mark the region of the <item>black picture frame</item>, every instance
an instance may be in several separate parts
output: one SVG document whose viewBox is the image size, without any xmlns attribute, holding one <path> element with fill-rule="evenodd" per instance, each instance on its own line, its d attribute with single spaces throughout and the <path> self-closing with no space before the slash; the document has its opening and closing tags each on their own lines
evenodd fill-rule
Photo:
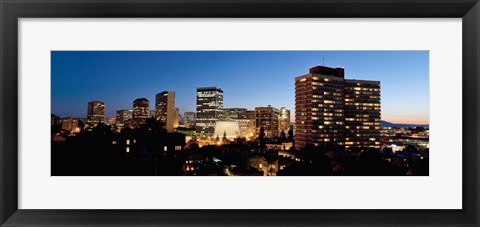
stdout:
<svg viewBox="0 0 480 227">
<path fill-rule="evenodd" d="M 480 24 L 480 7 L 479 0 L 279 0 L 155 0 L 120 0 L 116 1 L 100 0 L 0 0 L 1 23 L 0 28 L 1 39 L 0 110 L 0 222 L 2 226 L 68 226 L 72 225 L 119 226 L 144 226 L 148 225 L 169 226 L 305 226 L 379 226 L 479 226 L 479 189 L 479 128 Z M 17 154 L 18 144 L 18 18 L 61 18 L 71 18 L 79 17 L 100 18 L 143 17 L 209 17 L 220 18 L 235 17 L 262 18 L 269 17 L 306 18 L 310 17 L 381 18 L 463 18 L 462 28 L 463 62 L 462 68 L 463 124 L 463 144 L 462 149 L 463 159 L 463 209 L 459 210 L 28 210 L 18 209 L 18 159 Z"/>
</svg>

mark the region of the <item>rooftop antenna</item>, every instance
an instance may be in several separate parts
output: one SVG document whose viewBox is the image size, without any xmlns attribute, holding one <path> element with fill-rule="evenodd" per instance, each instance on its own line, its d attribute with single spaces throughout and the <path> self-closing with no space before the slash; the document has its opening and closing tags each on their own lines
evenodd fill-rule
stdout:
<svg viewBox="0 0 480 227">
<path fill-rule="evenodd" d="M 323 62 L 323 66 L 325 66 L 324 57 L 322 57 Z"/>
</svg>

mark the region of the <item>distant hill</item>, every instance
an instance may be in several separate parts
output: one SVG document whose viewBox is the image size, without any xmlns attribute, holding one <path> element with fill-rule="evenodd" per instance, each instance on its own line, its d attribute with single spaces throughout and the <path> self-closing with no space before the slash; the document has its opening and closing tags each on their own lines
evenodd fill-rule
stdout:
<svg viewBox="0 0 480 227">
<path fill-rule="evenodd" d="M 393 123 L 381 120 L 381 126 L 384 127 L 392 127 L 403 128 L 420 127 L 429 128 L 429 125 L 427 124 L 401 124 Z"/>
</svg>

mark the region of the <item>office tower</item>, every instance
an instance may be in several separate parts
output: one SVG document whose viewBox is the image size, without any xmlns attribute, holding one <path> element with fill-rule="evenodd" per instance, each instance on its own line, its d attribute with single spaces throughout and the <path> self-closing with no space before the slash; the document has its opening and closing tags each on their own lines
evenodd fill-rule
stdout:
<svg viewBox="0 0 480 227">
<path fill-rule="evenodd" d="M 350 83 L 344 79 L 344 68 L 332 68 L 321 66 L 310 68 L 309 74 L 301 76 L 295 78 L 295 149 L 303 149 L 309 145 L 316 146 L 332 145 L 345 146 L 346 134 L 346 111 L 349 111 L 348 115 L 358 115 L 357 109 L 344 106 L 347 101 L 354 106 L 357 106 L 364 102 L 364 96 L 355 96 L 355 89 L 359 89 L 354 87 L 346 93 L 345 89 L 349 89 Z M 352 120 L 349 124 L 357 124 L 357 121 L 363 121 L 364 117 Z M 378 98 L 379 105 L 379 93 L 378 96 L 372 95 L 369 99 L 374 100 Z M 369 81 L 368 84 L 377 82 L 379 91 L 379 81 Z M 353 139 L 351 131 L 349 132 L 349 140 Z M 366 101 L 373 105 L 377 101 Z M 378 106 L 378 117 L 380 112 L 380 106 Z M 362 112 L 362 115 L 369 115 Z M 366 132 L 365 135 L 371 135 Z M 352 126 L 348 126 L 350 130 Z"/>
<path fill-rule="evenodd" d="M 175 108 L 174 116 L 173 127 L 174 128 L 175 128 L 179 127 L 180 123 L 180 121 L 181 117 L 179 108 Z"/>
<path fill-rule="evenodd" d="M 175 93 L 171 91 L 165 91 L 161 92 L 156 95 L 155 108 L 155 116 L 157 120 L 159 120 L 163 121 L 168 132 L 172 132 L 174 128 L 175 112 Z"/>
<path fill-rule="evenodd" d="M 63 130 L 71 132 L 79 132 L 80 130 L 78 122 L 78 119 L 73 119 L 70 117 L 66 118 L 64 118 L 59 120 L 61 128 L 61 130 Z"/>
<path fill-rule="evenodd" d="M 287 134 L 290 128 L 290 110 L 286 109 L 285 107 L 281 107 L 279 111 L 279 133 L 284 132 Z"/>
<path fill-rule="evenodd" d="M 195 124 L 195 112 L 184 112 L 184 125 L 189 126 L 194 126 Z"/>
<path fill-rule="evenodd" d="M 245 108 L 224 108 L 223 111 L 224 119 L 228 120 L 235 119 L 242 119 L 246 118 L 247 112 L 248 110 Z"/>
<path fill-rule="evenodd" d="M 278 130 L 279 126 L 278 122 L 279 110 L 268 105 L 268 107 L 256 107 L 255 110 L 255 120 L 256 136 L 258 136 L 262 127 L 264 128 L 265 136 L 266 137 L 272 138 L 278 136 Z"/>
<path fill-rule="evenodd" d="M 351 80 L 345 80 L 345 147 L 371 147 L 381 149 L 380 129 L 381 125 L 380 100 L 380 81 Z"/>
<path fill-rule="evenodd" d="M 116 125 L 117 129 L 122 129 L 120 128 L 128 127 L 132 119 L 132 110 L 128 110 L 124 109 L 122 110 L 117 110 L 116 115 Z"/>
<path fill-rule="evenodd" d="M 196 105 L 196 118 L 195 122 L 196 128 L 196 132 L 203 135 L 208 136 L 213 136 L 216 121 L 223 118 L 223 89 L 216 87 L 202 87 L 197 89 L 196 98 L 197 96 Z"/>
<path fill-rule="evenodd" d="M 132 117 L 132 123 L 134 127 L 135 127 L 145 122 L 145 120 L 149 118 L 150 113 L 149 104 L 149 100 L 145 98 L 139 98 L 134 100 L 133 104 Z"/>
<path fill-rule="evenodd" d="M 100 122 L 105 122 L 105 103 L 101 101 L 95 100 L 88 102 L 88 108 L 87 119 L 90 123 L 95 124 L 99 123 Z"/>
<path fill-rule="evenodd" d="M 240 130 L 240 132 L 239 136 L 244 137 L 251 138 L 254 136 L 255 130 L 255 111 L 250 111 L 245 108 L 224 108 L 224 119 L 233 121 L 238 122 Z"/>
</svg>

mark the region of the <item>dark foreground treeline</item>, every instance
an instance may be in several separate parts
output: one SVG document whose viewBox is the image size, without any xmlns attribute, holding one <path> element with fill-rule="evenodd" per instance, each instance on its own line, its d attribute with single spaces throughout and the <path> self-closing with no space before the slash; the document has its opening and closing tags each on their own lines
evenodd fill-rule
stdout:
<svg viewBox="0 0 480 227">
<path fill-rule="evenodd" d="M 119 133 L 114 131 L 108 126 L 101 124 L 94 128 L 87 128 L 74 136 L 58 133 L 53 133 L 52 137 L 51 170 L 52 176 L 178 176 L 186 175 L 211 176 L 241 175 L 246 176 L 361 176 L 403 176 L 407 175 L 422 176 L 429 176 L 429 163 L 428 154 L 421 153 L 413 147 L 401 152 L 392 152 L 366 148 L 360 148 L 347 151 L 337 147 L 310 148 L 300 151 L 291 150 L 287 151 L 266 150 L 263 145 L 273 141 L 249 141 L 239 138 L 232 142 L 224 141 L 221 146 L 213 145 L 199 147 L 194 141 L 186 146 L 184 135 L 167 133 L 163 128 L 163 123 L 153 120 L 148 120 L 145 125 L 134 129 L 123 130 Z"/>
</svg>

